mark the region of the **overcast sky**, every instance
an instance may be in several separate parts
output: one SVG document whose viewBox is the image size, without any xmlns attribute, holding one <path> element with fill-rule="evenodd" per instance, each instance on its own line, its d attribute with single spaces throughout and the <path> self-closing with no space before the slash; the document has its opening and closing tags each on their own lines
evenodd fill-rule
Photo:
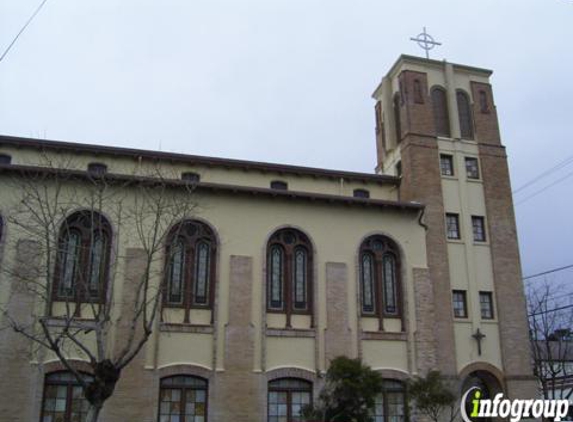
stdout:
<svg viewBox="0 0 573 422">
<path fill-rule="evenodd" d="M 421 32 L 423 25 L 443 45 L 432 52 L 432 58 L 493 69 L 492 83 L 511 170 L 514 189 L 573 155 L 572 114 L 573 88 L 573 0 L 416 0 L 356 0 L 352 1 L 326 0 L 50 0 L 0 65 L 0 133 L 130 147 L 369 172 L 376 166 L 372 90 L 401 53 L 419 55 L 423 53 L 409 38 Z M 524 273 L 529 274 L 573 263 L 572 176 L 516 207 Z M 0 0 L 0 51 L 4 50 L 41 0 Z M 514 196 L 517 202 L 573 172 L 572 163 Z M 562 278 L 573 275 L 573 271 L 558 274 Z"/>
</svg>

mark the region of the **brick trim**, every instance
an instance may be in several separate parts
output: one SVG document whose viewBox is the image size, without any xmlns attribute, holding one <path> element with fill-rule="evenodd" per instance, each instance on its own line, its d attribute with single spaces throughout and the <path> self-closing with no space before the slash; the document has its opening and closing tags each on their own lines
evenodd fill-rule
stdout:
<svg viewBox="0 0 573 422">
<path fill-rule="evenodd" d="M 40 367 L 44 374 L 48 374 L 54 372 L 65 371 L 69 371 L 60 360 L 54 360 L 56 361 L 51 361 L 40 364 Z M 78 371 L 85 372 L 93 375 L 93 370 L 90 364 L 86 361 L 81 360 L 77 359 L 69 359 L 68 362 L 72 368 Z"/>
<path fill-rule="evenodd" d="M 459 377 L 462 383 L 467 376 L 473 372 L 477 371 L 481 371 L 486 372 L 493 376 L 502 388 L 504 388 L 504 376 L 502 371 L 498 368 L 492 364 L 485 362 L 475 362 L 465 366 L 459 373 Z"/>
<path fill-rule="evenodd" d="M 306 369 L 300 368 L 294 368 L 291 367 L 287 368 L 279 368 L 268 371 L 265 374 L 266 382 L 281 378 L 299 378 L 314 383 L 317 381 L 317 374 L 314 372 Z"/>
<path fill-rule="evenodd" d="M 412 377 L 408 373 L 403 371 L 392 369 L 375 369 L 375 371 L 381 375 L 384 379 L 391 379 L 398 380 L 404 382 L 410 379 Z"/>
<path fill-rule="evenodd" d="M 161 379 L 167 377 L 178 375 L 184 375 L 195 376 L 203 378 L 210 381 L 212 378 L 214 372 L 206 368 L 200 366 L 189 364 L 174 364 L 172 365 L 164 366 L 157 369 L 158 378 Z"/>
</svg>

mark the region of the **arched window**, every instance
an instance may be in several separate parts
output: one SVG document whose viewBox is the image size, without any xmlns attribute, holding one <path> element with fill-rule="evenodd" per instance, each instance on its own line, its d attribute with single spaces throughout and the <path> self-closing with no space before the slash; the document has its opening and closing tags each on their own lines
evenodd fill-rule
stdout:
<svg viewBox="0 0 573 422">
<path fill-rule="evenodd" d="M 276 180 L 270 182 L 270 187 L 271 189 L 282 190 L 288 190 L 288 183 L 283 181 Z"/>
<path fill-rule="evenodd" d="M 400 143 L 402 138 L 401 130 L 400 107 L 400 95 L 401 94 L 397 93 L 394 95 L 393 102 L 394 120 L 395 124 L 396 144 Z"/>
<path fill-rule="evenodd" d="M 353 197 L 360 198 L 370 198 L 370 193 L 368 190 L 364 189 L 354 189 L 353 193 Z"/>
<path fill-rule="evenodd" d="M 172 421 L 183 422 L 206 422 L 208 411 L 208 381 L 202 378 L 191 376 L 178 375 L 161 379 L 160 384 L 160 392 L 158 422 Z"/>
<path fill-rule="evenodd" d="M 439 136 L 450 137 L 450 125 L 446 91 L 442 88 L 437 86 L 432 88 L 431 93 L 432 102 L 434 118 L 436 130 L 436 134 Z"/>
<path fill-rule="evenodd" d="M 90 175 L 98 177 L 104 176 L 107 172 L 107 165 L 102 163 L 93 162 L 88 164 L 87 170 Z"/>
<path fill-rule="evenodd" d="M 374 422 L 403 422 L 407 420 L 407 410 L 404 384 L 401 381 L 384 379 L 382 392 L 376 396 L 375 403 L 374 413 L 372 416 Z"/>
<path fill-rule="evenodd" d="M 464 91 L 457 90 L 456 95 L 461 136 L 462 138 L 471 139 L 473 138 L 473 131 L 472 116 L 469 97 Z"/>
<path fill-rule="evenodd" d="M 268 422 L 281 422 L 285 421 L 292 422 L 303 421 L 300 414 L 301 411 L 304 406 L 312 403 L 312 383 L 305 380 L 294 378 L 282 378 L 268 382 Z"/>
<path fill-rule="evenodd" d="M 46 375 L 45 379 L 42 406 L 41 422 L 84 422 L 87 415 L 89 404 L 85 397 L 81 386 L 75 376 L 70 372 L 56 372 Z M 94 378 L 86 374 L 82 374 L 86 382 L 91 382 Z"/>
<path fill-rule="evenodd" d="M 111 233 L 111 226 L 105 217 L 95 211 L 81 211 L 73 214 L 64 221 L 60 230 L 54 287 L 54 299 L 64 300 L 102 302 L 105 297 L 105 289 L 109 270 Z"/>
<path fill-rule="evenodd" d="M 166 276 L 165 290 L 163 299 L 164 305 L 168 307 L 199 308 L 211 308 L 213 301 L 215 273 L 216 239 L 214 233 L 206 224 L 193 220 L 185 220 L 174 227 L 171 231 L 168 238 Z"/>
<path fill-rule="evenodd" d="M 383 236 L 371 236 L 363 242 L 360 252 L 360 274 L 362 314 L 366 316 L 389 317 L 399 317 L 401 313 L 400 272 L 399 254 L 394 242 Z"/>
<path fill-rule="evenodd" d="M 282 229 L 273 234 L 268 243 L 267 252 L 268 267 L 267 272 L 267 309 L 272 312 L 295 313 L 311 313 L 312 291 L 312 248 L 308 237 L 298 230 L 290 229 Z"/>
</svg>

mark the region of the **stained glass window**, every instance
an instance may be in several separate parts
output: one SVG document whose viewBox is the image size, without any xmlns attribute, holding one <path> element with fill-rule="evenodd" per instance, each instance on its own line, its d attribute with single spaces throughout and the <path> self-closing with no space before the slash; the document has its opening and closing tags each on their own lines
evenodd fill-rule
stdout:
<svg viewBox="0 0 573 422">
<path fill-rule="evenodd" d="M 395 265 L 395 260 L 393 256 L 389 254 L 385 254 L 383 258 L 384 278 L 384 296 L 385 312 L 389 314 L 397 314 L 396 284 Z"/>
<path fill-rule="evenodd" d="M 41 422 L 85 422 L 90 403 L 85 399 L 82 388 L 74 375 L 68 372 L 57 372 L 46 376 L 45 380 Z M 82 375 L 86 381 L 91 382 L 92 377 L 88 375 Z"/>
<path fill-rule="evenodd" d="M 299 248 L 295 251 L 294 270 L 294 308 L 305 310 L 307 302 L 306 297 L 307 259 L 307 253 L 303 248 Z"/>
<path fill-rule="evenodd" d="M 271 248 L 270 269 L 270 306 L 274 309 L 282 309 L 283 307 L 282 287 L 283 267 L 283 249 L 279 246 L 276 245 Z"/>
<path fill-rule="evenodd" d="M 472 115 L 471 111 L 469 98 L 467 94 L 461 90 L 456 93 L 459 120 L 461 135 L 462 138 L 471 139 L 473 138 L 473 130 Z"/>
<path fill-rule="evenodd" d="M 269 382 L 268 397 L 268 422 L 302 422 L 303 420 L 300 415 L 302 408 L 312 402 L 312 384 L 307 381 L 294 378 L 284 378 Z"/>
<path fill-rule="evenodd" d="M 62 275 L 60 283 L 60 289 L 59 294 L 64 297 L 68 297 L 73 295 L 73 293 L 77 276 L 77 269 L 79 258 L 81 236 L 79 232 L 75 230 L 71 230 L 64 241 L 62 255 Z"/>
<path fill-rule="evenodd" d="M 404 384 L 398 381 L 392 380 L 384 380 L 382 392 L 375 397 L 375 408 L 372 416 L 374 422 L 405 422 L 406 418 L 405 391 Z"/>
<path fill-rule="evenodd" d="M 173 248 L 172 255 L 172 259 L 170 271 L 169 288 L 169 303 L 182 303 L 183 299 L 183 280 L 185 272 L 185 245 L 183 239 L 179 238 Z"/>
<path fill-rule="evenodd" d="M 439 136 L 450 137 L 450 125 L 448 108 L 446 91 L 440 87 L 433 87 L 431 93 L 433 109 L 434 119 L 436 130 L 436 134 Z"/>
<path fill-rule="evenodd" d="M 375 299 L 373 265 L 373 258 L 371 254 L 365 253 L 362 258 L 362 278 L 363 300 L 363 313 L 374 313 L 375 309 Z"/>
<path fill-rule="evenodd" d="M 175 376 L 162 379 L 160 386 L 159 415 L 158 422 L 207 422 L 207 400 L 208 386 L 207 381 L 201 378 L 190 376 Z"/>
<path fill-rule="evenodd" d="M 210 245 L 205 242 L 201 241 L 198 244 L 196 254 L 196 262 L 195 266 L 196 270 L 195 293 L 194 298 L 196 304 L 206 304 L 208 299 L 208 283 L 209 277 L 210 255 Z"/>
</svg>

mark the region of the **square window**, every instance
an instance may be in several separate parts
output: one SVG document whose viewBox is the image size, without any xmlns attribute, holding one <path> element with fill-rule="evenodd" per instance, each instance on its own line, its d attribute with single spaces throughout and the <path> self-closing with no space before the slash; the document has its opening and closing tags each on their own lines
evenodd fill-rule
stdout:
<svg viewBox="0 0 573 422">
<path fill-rule="evenodd" d="M 468 314 L 467 311 L 466 292 L 461 290 L 453 290 L 453 305 L 454 317 L 459 318 L 467 318 Z"/>
<path fill-rule="evenodd" d="M 479 295 L 480 299 L 480 303 L 481 319 L 494 319 L 493 304 L 493 298 L 491 292 L 480 292 Z"/>
<path fill-rule="evenodd" d="M 445 176 L 453 176 L 454 174 L 453 156 L 451 155 L 441 154 L 440 157 L 440 162 L 441 174 Z"/>
<path fill-rule="evenodd" d="M 465 160 L 466 172 L 468 180 L 469 179 L 478 179 L 480 178 L 479 169 L 478 159 L 476 158 L 470 157 L 466 157 Z"/>
<path fill-rule="evenodd" d="M 472 221 L 473 235 L 474 241 L 482 242 L 486 241 L 485 224 L 484 217 L 478 216 L 472 216 Z"/>
<path fill-rule="evenodd" d="M 459 220 L 459 215 L 452 213 L 446 213 L 446 221 L 447 239 L 460 239 Z"/>
</svg>

